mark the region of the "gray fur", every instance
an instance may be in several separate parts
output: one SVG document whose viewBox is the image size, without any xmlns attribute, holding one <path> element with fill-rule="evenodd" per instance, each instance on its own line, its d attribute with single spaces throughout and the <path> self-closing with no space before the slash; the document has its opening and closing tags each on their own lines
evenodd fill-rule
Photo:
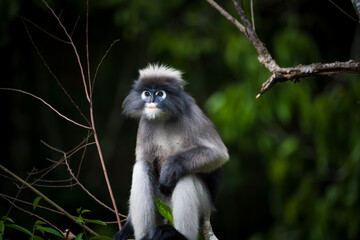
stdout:
<svg viewBox="0 0 360 240">
<path fill-rule="evenodd" d="M 151 205 L 155 195 L 159 197 L 173 208 L 175 228 L 188 239 L 192 240 L 197 238 L 200 219 L 209 216 L 212 208 L 211 188 L 201 176 L 209 176 L 220 168 L 229 158 L 227 150 L 214 125 L 196 104 L 193 98 L 183 91 L 183 82 L 180 71 L 163 66 L 151 65 L 149 67 L 140 71 L 140 78 L 134 83 L 133 88 L 124 101 L 123 106 L 125 115 L 140 119 L 137 137 L 136 152 L 136 162 L 134 168 L 130 201 L 130 212 L 136 239 L 146 238 L 156 223 L 155 208 Z M 166 90 L 167 98 L 159 108 L 160 113 L 153 119 L 145 116 L 145 104 L 141 97 L 142 90 L 152 88 Z M 216 182 L 222 182 L 218 179 L 219 174 L 214 174 Z"/>
</svg>

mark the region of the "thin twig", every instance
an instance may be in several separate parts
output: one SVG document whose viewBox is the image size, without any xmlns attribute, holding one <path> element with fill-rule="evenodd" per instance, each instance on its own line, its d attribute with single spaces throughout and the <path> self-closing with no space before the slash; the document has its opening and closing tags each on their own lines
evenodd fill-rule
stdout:
<svg viewBox="0 0 360 240">
<path fill-rule="evenodd" d="M 16 208 L 25 213 L 35 217 L 38 219 L 43 220 L 41 221 L 45 222 L 52 227 L 58 231 L 63 234 L 63 232 L 53 224 L 49 221 L 38 215 L 32 212 L 26 210 L 18 206 L 14 203 L 15 200 L 19 200 L 15 198 L 13 202 L 11 202 L 11 200 L 6 197 L 3 196 L 3 194 L 0 194 L 1 197 L 3 197 L 3 199 L 7 200 L 11 205 L 12 206 Z"/>
<path fill-rule="evenodd" d="M 78 178 L 79 177 L 82 164 L 85 157 L 86 152 L 87 148 L 88 140 L 92 134 L 93 133 L 89 130 L 88 129 L 88 134 L 86 139 L 86 143 L 84 149 L 82 153 L 82 155 L 80 159 L 77 173 L 76 177 Z"/>
<path fill-rule="evenodd" d="M 21 191 L 22 191 L 25 185 L 23 184 L 22 186 L 17 193 L 14 200 L 13 201 L 10 206 L 10 207 L 7 212 L 5 216 L 8 217 L 12 208 L 13 204 L 14 205 L 16 198 L 17 200 L 19 196 Z M 27 182 L 32 173 L 36 170 L 35 169 L 34 167 L 31 172 L 30 172 L 25 180 Z"/>
<path fill-rule="evenodd" d="M 334 2 L 331 0 L 327 0 L 331 3 L 339 10 L 348 17 L 352 20 L 356 22 L 358 22 L 360 21 L 356 19 L 350 15 L 340 7 Z"/>
<path fill-rule="evenodd" d="M 72 37 L 77 25 L 80 18 L 80 16 L 78 16 L 78 17 L 71 32 L 70 36 Z"/>
<path fill-rule="evenodd" d="M 86 53 L 88 76 L 88 80 L 90 95 L 90 100 L 92 97 L 92 90 L 93 92 L 91 81 L 90 72 L 90 68 L 89 51 L 89 33 L 88 35 L 89 27 L 88 29 L 89 21 L 89 0 L 87 0 L 86 3 Z"/>
<path fill-rule="evenodd" d="M 78 151 L 82 148 L 84 148 L 88 145 L 90 145 L 90 144 L 86 144 L 76 149 L 76 151 L 72 151 L 69 156 L 66 152 L 65 152 L 52 146 L 47 143 L 43 141 L 41 141 L 44 145 L 53 150 L 64 155 L 63 156 L 59 161 L 56 162 L 64 162 L 67 167 L 67 169 L 71 176 L 73 180 L 75 180 L 77 184 L 75 185 L 79 185 L 83 190 L 85 192 L 92 198 L 100 204 L 109 210 L 123 217 L 127 217 L 117 212 L 113 209 L 108 206 L 95 197 L 94 195 L 90 193 L 90 191 L 85 188 L 79 181 L 72 171 L 68 162 L 67 159 L 77 151 Z M 96 143 L 91 143 L 91 144 L 95 144 Z"/>
<path fill-rule="evenodd" d="M 30 20 L 24 17 L 20 16 L 19 16 L 22 20 L 27 22 L 29 23 L 43 32 L 49 36 L 50 36 L 55 39 L 66 44 L 71 44 L 70 42 L 62 39 L 61 38 L 54 35 L 45 30 L 38 25 L 33 22 Z"/>
<path fill-rule="evenodd" d="M 65 165 L 66 163 L 67 169 L 68 171 L 73 178 L 76 182 L 83 190 L 86 193 L 97 202 L 104 207 L 109 210 L 113 212 L 115 212 L 114 210 L 102 202 L 93 195 L 89 190 L 85 188 L 85 186 L 81 184 L 79 180 L 77 179 L 72 171 L 68 162 L 67 159 L 66 153 L 64 153 Z M 127 216 L 123 215 L 119 214 L 121 215 L 120 216 L 125 217 Z"/>
<path fill-rule="evenodd" d="M 28 95 L 41 101 L 42 102 L 57 114 L 61 117 L 74 124 L 78 126 L 82 127 L 86 129 L 91 129 L 91 127 L 83 125 L 69 118 L 62 114 L 53 107 L 51 105 L 41 98 L 33 94 L 19 89 L 9 88 L 0 88 L 0 90 L 4 90 L 18 92 Z"/>
<path fill-rule="evenodd" d="M 212 0 L 206 0 L 209 4 L 217 10 L 218 10 L 220 14 L 221 14 L 227 19 L 235 25 L 239 30 L 245 34 L 245 28 L 237 19 L 232 16 L 225 10 L 214 1 Z"/>
<path fill-rule="evenodd" d="M 2 165 L 0 163 L 0 169 L 1 169 L 6 173 L 14 178 L 18 181 L 22 183 L 26 186 L 32 191 L 43 199 L 56 209 L 61 212 L 75 223 L 80 226 L 93 235 L 98 236 L 98 234 L 88 227 L 89 226 L 84 225 L 77 220 L 76 218 L 71 215 L 66 211 L 54 202 L 51 200 L 45 195 L 25 181 L 9 170 Z"/>
<path fill-rule="evenodd" d="M 251 14 L 252 22 L 253 30 L 256 31 L 255 26 L 254 11 L 253 4 L 253 0 L 251 0 L 250 3 Z"/>
<path fill-rule="evenodd" d="M 251 25 L 251 24 L 247 18 L 245 13 L 243 9 L 240 5 L 238 1 L 239 0 L 232 0 L 238 13 L 240 16 L 241 20 L 245 27 L 246 28 L 245 35 L 249 40 L 252 44 L 258 53 L 259 54 L 258 59 L 261 64 L 262 64 L 272 72 L 278 69 L 279 67 L 265 46 L 259 38 L 254 30 Z"/>
<path fill-rule="evenodd" d="M 112 49 L 113 45 L 120 41 L 120 39 L 116 39 L 118 40 L 114 40 L 103 56 L 100 61 L 98 65 L 97 66 L 93 80 L 92 85 L 92 89 L 94 89 L 94 86 L 95 82 L 98 72 L 99 69 L 102 64 L 103 60 L 104 60 L 111 49 Z M 91 92 L 92 94 L 94 93 L 92 92 Z"/>
<path fill-rule="evenodd" d="M 86 97 L 89 103 L 90 101 L 90 99 L 88 91 L 85 77 L 83 68 L 80 57 L 78 53 L 77 49 L 72 39 L 72 38 L 65 27 L 62 23 L 60 19 L 46 1 L 47 0 L 42 0 L 42 1 L 51 12 L 58 22 L 60 26 L 63 30 L 66 35 L 69 39 L 70 43 L 74 50 L 74 52 L 76 56 L 80 70 L 80 71 L 82 78 L 84 88 Z"/>
<path fill-rule="evenodd" d="M 101 164 L 109 193 L 113 206 L 113 207 L 115 211 L 116 217 L 118 224 L 119 229 L 123 228 L 122 227 L 120 219 L 119 214 L 115 200 L 112 190 L 110 182 L 108 176 L 104 160 L 102 152 L 95 127 L 94 121 L 93 110 L 92 102 L 90 102 L 90 111 L 91 121 L 93 129 L 93 133 L 97 148 Z"/>
<path fill-rule="evenodd" d="M 44 58 L 40 52 L 31 35 L 24 21 L 23 22 L 24 26 L 27 33 L 33 46 L 35 49 L 38 55 L 41 59 L 48 71 L 54 79 L 55 79 L 57 83 L 68 98 L 78 111 L 86 121 L 89 125 L 90 125 L 89 121 L 85 115 L 82 112 L 78 106 L 60 82 L 56 76 L 53 72 L 50 67 L 46 62 Z M 69 43 L 70 45 L 70 41 L 65 43 Z M 56 39 L 60 41 L 60 39 L 57 39 L 56 37 Z M 44 32 L 48 34 L 50 33 Z M 27 20 L 26 18 L 25 20 Z"/>
</svg>

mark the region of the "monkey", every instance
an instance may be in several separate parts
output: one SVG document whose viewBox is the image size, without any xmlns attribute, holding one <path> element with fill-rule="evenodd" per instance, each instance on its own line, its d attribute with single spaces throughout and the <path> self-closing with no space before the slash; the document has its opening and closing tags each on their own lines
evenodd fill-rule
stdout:
<svg viewBox="0 0 360 240">
<path fill-rule="evenodd" d="M 214 204 L 221 187 L 223 178 L 223 166 L 229 159 L 228 151 L 212 121 L 207 117 L 195 102 L 194 98 L 184 91 L 185 82 L 182 78 L 182 72 L 169 66 L 158 64 L 150 64 L 146 67 L 139 70 L 139 77 L 134 82 L 130 92 L 123 102 L 123 114 L 131 118 L 139 119 L 135 153 L 136 159 L 133 169 L 129 203 L 129 213 L 127 221 L 123 228 L 112 237 L 116 240 L 125 240 L 134 233 L 136 239 L 147 240 L 161 240 L 168 239 L 193 240 L 197 239 L 202 221 L 210 218 L 210 214 L 214 209 Z M 156 196 L 172 208 L 174 226 L 162 224 L 154 202 Z"/>
</svg>

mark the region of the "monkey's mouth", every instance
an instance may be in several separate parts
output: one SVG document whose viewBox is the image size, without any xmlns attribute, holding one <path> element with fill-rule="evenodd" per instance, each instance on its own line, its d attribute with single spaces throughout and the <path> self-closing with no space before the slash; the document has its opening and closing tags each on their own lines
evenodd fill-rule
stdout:
<svg viewBox="0 0 360 240">
<path fill-rule="evenodd" d="M 155 103 L 147 103 L 144 110 L 145 114 L 148 119 L 154 119 L 157 115 L 161 113 L 161 109 L 158 108 Z"/>
</svg>

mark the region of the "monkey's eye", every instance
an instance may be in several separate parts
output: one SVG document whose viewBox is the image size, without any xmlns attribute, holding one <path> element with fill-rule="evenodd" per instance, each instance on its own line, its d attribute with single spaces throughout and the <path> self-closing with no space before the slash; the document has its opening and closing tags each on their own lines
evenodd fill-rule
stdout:
<svg viewBox="0 0 360 240">
<path fill-rule="evenodd" d="M 157 91 L 155 94 L 158 98 L 159 97 L 160 100 L 164 100 L 166 97 L 166 92 L 162 90 Z"/>
<path fill-rule="evenodd" d="M 144 100 L 151 96 L 151 93 L 148 91 L 143 91 L 141 96 L 143 100 Z"/>
</svg>

